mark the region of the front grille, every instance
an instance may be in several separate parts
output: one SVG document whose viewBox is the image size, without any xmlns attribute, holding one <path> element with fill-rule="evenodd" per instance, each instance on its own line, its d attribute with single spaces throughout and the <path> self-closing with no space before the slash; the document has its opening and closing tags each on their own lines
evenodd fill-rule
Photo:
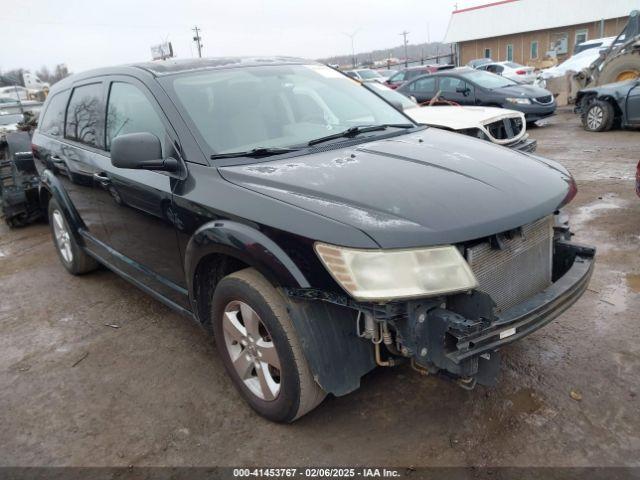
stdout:
<svg viewBox="0 0 640 480">
<path fill-rule="evenodd" d="M 501 235 L 499 240 L 503 248 L 499 249 L 492 247 L 490 240 L 467 249 L 467 260 L 479 283 L 478 289 L 490 295 L 496 304 L 498 311 L 505 310 L 523 301 L 547 287 L 551 284 L 552 276 L 552 257 L 553 223 L 552 217 L 547 217 L 522 227 L 510 235 Z"/>
<path fill-rule="evenodd" d="M 553 97 L 550 95 L 546 96 L 544 96 L 535 98 L 535 101 L 538 103 L 543 104 L 547 104 L 552 102 L 553 101 Z"/>
<path fill-rule="evenodd" d="M 512 138 L 520 134 L 523 127 L 523 123 L 521 118 L 508 118 L 496 121 L 485 125 L 485 126 L 493 138 L 500 140 L 504 140 Z"/>
</svg>

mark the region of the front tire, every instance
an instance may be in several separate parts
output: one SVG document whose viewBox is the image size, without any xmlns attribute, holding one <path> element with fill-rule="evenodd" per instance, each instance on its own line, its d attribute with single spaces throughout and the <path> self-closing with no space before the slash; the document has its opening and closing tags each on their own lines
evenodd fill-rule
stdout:
<svg viewBox="0 0 640 480">
<path fill-rule="evenodd" d="M 57 201 L 51 198 L 48 208 L 48 216 L 55 246 L 59 257 L 64 267 L 73 275 L 79 275 L 90 272 L 98 268 L 98 262 L 87 254 L 78 244 L 63 212 Z"/>
<path fill-rule="evenodd" d="M 321 403 L 326 394 L 314 380 L 287 310 L 286 299 L 258 272 L 251 267 L 226 276 L 217 284 L 212 301 L 211 318 L 216 344 L 226 369 L 236 387 L 247 402 L 258 414 L 270 420 L 278 422 L 291 422 L 307 413 Z"/>
<path fill-rule="evenodd" d="M 588 105 L 582 117 L 582 123 L 585 130 L 593 132 L 601 132 L 610 130 L 612 128 L 615 117 L 615 113 L 613 107 L 609 102 L 602 100 L 595 100 Z"/>
</svg>

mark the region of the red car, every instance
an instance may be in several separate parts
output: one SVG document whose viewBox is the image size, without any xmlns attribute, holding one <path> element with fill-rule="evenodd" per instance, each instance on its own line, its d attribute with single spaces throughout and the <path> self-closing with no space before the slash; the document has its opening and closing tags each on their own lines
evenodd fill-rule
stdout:
<svg viewBox="0 0 640 480">
<path fill-rule="evenodd" d="M 425 74 L 432 73 L 442 70 L 450 69 L 454 68 L 454 65 L 435 64 L 433 65 L 421 65 L 404 69 L 391 76 L 384 84 L 393 89 L 395 89 L 404 83 L 414 78 Z"/>
</svg>

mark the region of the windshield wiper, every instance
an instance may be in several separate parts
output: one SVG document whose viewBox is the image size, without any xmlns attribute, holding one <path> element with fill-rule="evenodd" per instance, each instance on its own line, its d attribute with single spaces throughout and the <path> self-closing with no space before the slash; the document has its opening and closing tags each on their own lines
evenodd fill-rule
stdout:
<svg viewBox="0 0 640 480">
<path fill-rule="evenodd" d="M 385 130 L 390 127 L 407 129 L 416 127 L 416 125 L 410 124 L 382 124 L 376 125 L 353 126 L 341 132 L 314 139 L 308 142 L 307 146 L 311 146 L 335 139 L 353 137 L 359 134 L 374 131 Z"/>
<path fill-rule="evenodd" d="M 227 153 L 211 154 L 210 159 L 234 158 L 241 157 L 245 157 L 256 158 L 265 157 L 287 153 L 293 152 L 299 150 L 298 148 L 273 148 L 259 147 L 248 151 L 232 152 Z"/>
</svg>

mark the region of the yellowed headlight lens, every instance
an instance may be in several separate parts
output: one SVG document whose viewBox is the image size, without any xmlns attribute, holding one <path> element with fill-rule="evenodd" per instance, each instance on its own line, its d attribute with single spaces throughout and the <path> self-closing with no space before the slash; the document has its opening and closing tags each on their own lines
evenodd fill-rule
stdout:
<svg viewBox="0 0 640 480">
<path fill-rule="evenodd" d="M 381 301 L 404 298 L 425 297 L 470 290 L 477 287 L 477 281 L 467 262 L 454 246 L 440 246 L 415 249 L 393 250 L 370 250 L 346 248 L 316 242 L 315 249 L 322 262 L 333 277 L 348 294 L 358 300 Z"/>
</svg>

